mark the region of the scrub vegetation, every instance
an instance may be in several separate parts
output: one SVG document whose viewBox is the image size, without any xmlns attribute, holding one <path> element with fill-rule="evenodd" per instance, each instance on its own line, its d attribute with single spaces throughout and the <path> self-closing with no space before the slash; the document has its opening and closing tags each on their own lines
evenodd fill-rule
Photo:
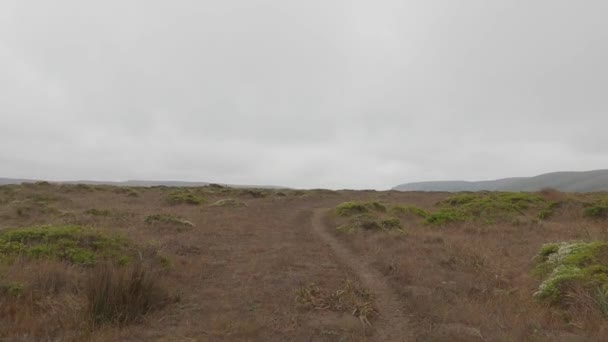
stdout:
<svg viewBox="0 0 608 342">
<path fill-rule="evenodd" d="M 396 312 L 411 340 L 430 341 L 603 341 L 608 339 L 608 237 L 606 193 L 568 194 L 548 189 L 535 193 L 444 193 L 267 189 L 237 189 L 219 185 L 189 188 L 163 187 L 117 187 L 97 185 L 38 183 L 0 187 L 0 340 L 107 341 L 172 339 L 222 341 L 366 341 L 387 340 L 388 323 Z"/>
</svg>

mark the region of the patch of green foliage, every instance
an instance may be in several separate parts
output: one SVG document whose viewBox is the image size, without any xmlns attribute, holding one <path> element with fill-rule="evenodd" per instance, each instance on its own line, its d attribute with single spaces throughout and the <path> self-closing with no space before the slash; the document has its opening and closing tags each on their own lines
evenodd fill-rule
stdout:
<svg viewBox="0 0 608 342">
<path fill-rule="evenodd" d="M 354 233 L 360 231 L 393 231 L 398 232 L 402 231 L 401 221 L 395 217 L 378 218 L 377 216 L 367 213 L 352 216 L 348 223 L 342 225 L 336 228 L 338 231 L 344 233 Z"/>
<path fill-rule="evenodd" d="M 19 283 L 5 283 L 7 284 L 0 283 L 0 295 L 7 295 L 13 297 L 18 298 L 22 296 L 24 292 L 24 285 Z"/>
<path fill-rule="evenodd" d="M 480 197 L 479 196 L 475 194 L 463 193 L 465 194 L 457 194 L 449 197 L 443 202 L 452 206 L 458 206 L 462 205 L 467 204 L 476 200 Z"/>
<path fill-rule="evenodd" d="M 598 219 L 596 218 L 603 218 L 608 217 L 608 206 L 605 206 L 601 204 L 597 204 L 588 207 L 583 210 L 583 214 L 585 217 Z"/>
<path fill-rule="evenodd" d="M 540 211 L 538 215 L 538 219 L 542 220 L 546 220 L 550 218 L 554 213 L 553 210 L 549 209 L 544 209 Z"/>
<path fill-rule="evenodd" d="M 565 242 L 542 245 L 537 257 L 538 262 L 534 272 L 543 279 L 534 297 L 540 300 L 547 300 L 553 303 L 559 303 L 565 296 L 564 291 L 568 288 L 579 287 L 591 290 L 601 289 L 604 293 L 608 290 L 608 243 L 599 241 L 591 242 Z"/>
<path fill-rule="evenodd" d="M 383 229 L 388 230 L 399 230 L 403 227 L 401 227 L 401 222 L 398 218 L 394 217 L 390 217 L 382 220 L 381 220 L 380 224 Z"/>
<path fill-rule="evenodd" d="M 389 211 L 392 215 L 399 216 L 406 216 L 411 215 L 416 216 L 422 218 L 426 218 L 429 214 L 424 210 L 414 206 L 409 205 L 403 206 L 405 205 L 396 205 L 391 207 Z"/>
<path fill-rule="evenodd" d="M 489 223 L 491 222 L 508 220 L 517 215 L 523 214 L 525 210 L 532 208 L 538 208 L 545 205 L 545 200 L 538 195 L 526 193 L 494 193 L 472 194 L 456 194 L 439 203 L 442 207 L 437 211 L 426 216 L 426 223 L 439 225 L 453 222 L 470 221 L 481 221 Z"/>
<path fill-rule="evenodd" d="M 442 209 L 427 215 L 426 220 L 427 223 L 435 225 L 441 225 L 449 223 L 465 221 L 468 217 L 463 213 L 457 210 L 449 209 Z"/>
<path fill-rule="evenodd" d="M 584 216 L 590 218 L 598 219 L 603 218 L 608 218 L 608 198 L 602 198 L 592 203 L 584 209 Z"/>
<path fill-rule="evenodd" d="M 184 219 L 171 214 L 153 214 L 155 215 L 150 215 L 145 218 L 145 223 L 152 225 L 169 225 L 181 227 L 194 227 L 193 223 Z"/>
<path fill-rule="evenodd" d="M 204 203 L 204 198 L 187 189 L 180 189 L 172 191 L 168 194 L 167 199 L 168 203 L 174 205 L 182 204 L 197 205 Z"/>
<path fill-rule="evenodd" d="M 375 201 L 371 202 L 357 202 L 353 201 L 351 202 L 346 202 L 339 204 L 336 208 L 336 213 L 340 216 L 348 216 L 365 213 L 373 211 L 380 212 L 387 212 L 386 206 L 381 203 Z"/>
<path fill-rule="evenodd" d="M 125 256 L 128 246 L 128 241 L 121 237 L 104 234 L 94 229 L 77 226 L 37 226 L 24 228 L 0 230 L 0 260 L 11 261 L 17 257 L 34 258 L 32 259 L 47 258 L 63 260 L 76 264 L 93 264 L 100 258 L 118 259 Z"/>
</svg>

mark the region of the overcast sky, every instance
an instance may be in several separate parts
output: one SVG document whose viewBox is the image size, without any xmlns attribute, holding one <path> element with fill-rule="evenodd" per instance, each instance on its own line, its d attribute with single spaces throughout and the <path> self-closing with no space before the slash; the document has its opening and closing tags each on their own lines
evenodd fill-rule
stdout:
<svg viewBox="0 0 608 342">
<path fill-rule="evenodd" d="M 404 182 L 446 179 L 476 180 L 513 176 L 529 176 L 552 171 L 608 168 L 608 1 L 536 0 L 381 0 L 326 0 L 58 1 L 1 0 L 0 9 L 0 177 L 115 180 L 138 179 L 200 180 L 213 182 L 337 188 L 388 188 Z"/>
</svg>

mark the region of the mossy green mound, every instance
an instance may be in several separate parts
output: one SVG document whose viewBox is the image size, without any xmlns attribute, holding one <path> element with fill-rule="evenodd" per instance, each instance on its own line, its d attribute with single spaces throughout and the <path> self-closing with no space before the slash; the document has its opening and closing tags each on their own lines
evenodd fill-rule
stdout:
<svg viewBox="0 0 608 342">
<path fill-rule="evenodd" d="M 600 219 L 604 218 L 608 218 L 608 198 L 601 198 L 588 205 L 584 210 L 584 216 L 590 218 Z"/>
<path fill-rule="evenodd" d="M 398 216 L 412 216 L 416 217 L 425 218 L 430 214 L 426 212 L 426 211 L 417 207 L 409 205 L 395 205 L 390 208 L 389 212 L 393 215 Z"/>
<path fill-rule="evenodd" d="M 184 204 L 195 205 L 199 205 L 205 202 L 204 198 L 200 196 L 189 190 L 179 189 L 181 190 L 175 190 L 168 194 L 167 199 L 167 203 L 174 205 Z"/>
<path fill-rule="evenodd" d="M 543 280 L 534 296 L 542 300 L 548 300 L 554 303 L 559 302 L 565 295 L 564 291 L 568 288 L 577 287 L 593 290 L 600 289 L 604 294 L 608 289 L 608 243 L 597 241 L 592 242 L 566 242 L 547 244 L 542 247 L 538 255 L 538 262 L 535 271 Z"/>
<path fill-rule="evenodd" d="M 355 215 L 350 218 L 348 222 L 336 228 L 338 231 L 344 233 L 355 233 L 361 231 L 386 231 L 401 232 L 403 231 L 401 221 L 395 217 L 383 217 L 367 213 Z"/>
<path fill-rule="evenodd" d="M 354 215 L 366 213 L 375 211 L 376 212 L 387 212 L 386 206 L 381 203 L 373 201 L 374 202 L 357 202 L 353 201 L 351 202 L 346 202 L 339 204 L 336 208 L 336 213 L 340 216 L 344 217 Z"/>
<path fill-rule="evenodd" d="M 63 260 L 76 264 L 93 264 L 101 258 L 109 258 L 124 264 L 129 258 L 128 248 L 129 244 L 127 240 L 121 237 L 105 234 L 90 228 L 75 226 L 39 226 L 34 227 L 0 230 L 0 260 L 10 262 L 18 257 L 33 258 L 49 258 Z"/>
<path fill-rule="evenodd" d="M 531 209 L 541 210 L 546 207 L 546 201 L 538 195 L 525 193 L 494 193 L 472 194 L 462 194 L 454 195 L 439 203 L 441 207 L 439 210 L 430 214 L 426 218 L 426 222 L 430 224 L 444 224 L 452 222 L 473 221 L 479 221 L 490 223 L 501 221 L 508 221 L 515 216 L 524 214 L 526 210 Z"/>
</svg>

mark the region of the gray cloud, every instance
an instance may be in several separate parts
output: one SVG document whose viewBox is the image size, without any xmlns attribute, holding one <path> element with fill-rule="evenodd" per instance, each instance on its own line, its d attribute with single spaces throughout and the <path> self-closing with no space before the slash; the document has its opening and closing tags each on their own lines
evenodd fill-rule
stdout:
<svg viewBox="0 0 608 342">
<path fill-rule="evenodd" d="M 565 0 L 519 1 L 448 0 L 378 1 L 106 1 L 102 2 L 10 0 L 0 3 L 0 176 L 64 179 L 174 179 L 313 187 L 387 188 L 402 182 L 448 178 L 471 179 L 527 175 L 551 171 L 605 168 L 608 158 L 607 117 L 608 53 L 607 1 L 574 2 Z"/>
</svg>

